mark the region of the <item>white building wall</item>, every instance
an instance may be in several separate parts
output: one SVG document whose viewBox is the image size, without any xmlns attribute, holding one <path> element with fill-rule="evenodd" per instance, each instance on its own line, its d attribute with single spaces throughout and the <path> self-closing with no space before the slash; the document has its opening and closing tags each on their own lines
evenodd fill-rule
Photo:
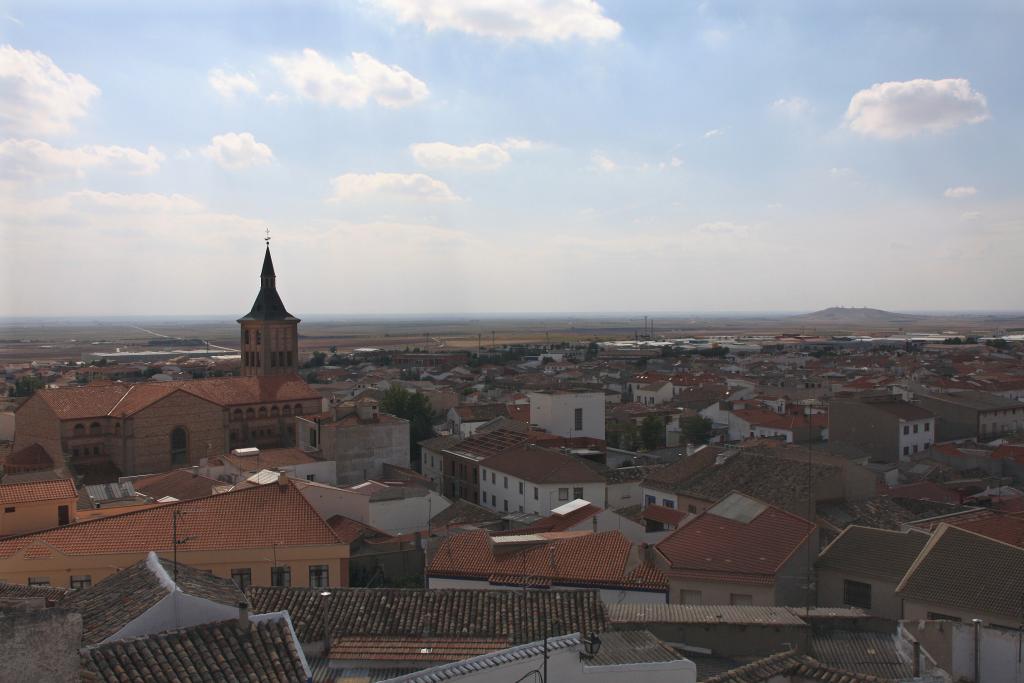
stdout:
<svg viewBox="0 0 1024 683">
<path fill-rule="evenodd" d="M 531 422 L 550 433 L 565 437 L 587 437 L 605 440 L 605 401 L 603 392 L 563 392 L 549 393 L 533 392 L 528 394 L 531 408 Z M 575 412 L 577 408 L 582 409 L 582 422 L 581 429 L 576 429 Z"/>
<path fill-rule="evenodd" d="M 909 421 L 900 420 L 898 427 L 898 458 L 907 460 L 911 456 L 930 447 L 935 441 L 935 422 L 934 418 L 921 419 L 923 420 Z"/>
<path fill-rule="evenodd" d="M 645 507 L 653 502 L 655 504 L 675 509 L 679 509 L 679 498 L 676 494 L 662 491 L 652 488 L 643 487 L 641 491 L 641 499 L 639 502 Z M 652 496 L 655 500 L 649 500 Z"/>
<path fill-rule="evenodd" d="M 450 506 L 450 502 L 445 498 L 433 492 L 423 496 L 389 500 L 369 501 L 369 519 L 366 523 L 376 528 L 394 535 L 399 535 L 427 529 L 429 525 L 429 519 Z"/>
<path fill-rule="evenodd" d="M 605 484 L 601 482 L 546 484 L 536 484 L 481 466 L 480 471 L 481 505 L 501 513 L 506 512 L 526 512 L 548 517 L 552 510 L 579 497 L 604 508 L 605 494 Z M 582 496 L 575 496 L 577 487 L 582 489 Z M 563 498 L 560 494 L 564 488 L 567 498 Z M 504 487 L 506 476 L 508 481 L 508 488 Z M 522 494 L 519 487 L 520 482 L 523 486 Z M 492 472 L 495 476 L 492 484 Z"/>
<path fill-rule="evenodd" d="M 228 606 L 195 596 L 176 591 L 167 594 L 164 598 L 102 642 L 109 642 L 202 624 L 238 618 L 238 606 Z"/>
</svg>

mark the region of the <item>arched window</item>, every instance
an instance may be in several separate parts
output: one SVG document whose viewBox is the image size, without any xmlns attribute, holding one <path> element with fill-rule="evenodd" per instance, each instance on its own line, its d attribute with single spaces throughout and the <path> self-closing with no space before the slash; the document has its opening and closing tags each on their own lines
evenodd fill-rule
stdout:
<svg viewBox="0 0 1024 683">
<path fill-rule="evenodd" d="M 180 426 L 173 429 L 170 436 L 171 464 L 176 466 L 187 464 L 188 460 L 188 436 L 185 428 Z"/>
<path fill-rule="evenodd" d="M 121 427 L 120 423 L 115 423 L 114 428 L 114 434 L 119 436 L 121 432 Z"/>
<path fill-rule="evenodd" d="M 255 418 L 255 413 L 254 409 L 250 407 L 250 408 L 246 409 L 246 420 Z"/>
<path fill-rule="evenodd" d="M 303 409 L 301 404 L 295 404 L 294 411 L 296 415 L 300 415 L 303 413 Z"/>
<path fill-rule="evenodd" d="M 73 431 L 73 435 L 77 437 L 78 436 L 84 436 L 86 431 L 84 424 L 79 423 L 74 426 Z"/>
<path fill-rule="evenodd" d="M 277 406 L 273 406 L 270 411 L 271 417 L 278 417 L 279 415 L 279 409 Z"/>
<path fill-rule="evenodd" d="M 282 414 L 285 416 L 290 416 L 292 413 L 292 409 L 290 405 L 285 405 L 282 410 Z"/>
<path fill-rule="evenodd" d="M 266 418 L 267 416 L 267 410 L 265 406 L 261 406 L 258 411 L 260 419 L 261 418 Z"/>
<path fill-rule="evenodd" d="M 90 423 L 89 432 L 92 435 L 97 435 L 101 434 L 101 425 L 97 422 Z"/>
<path fill-rule="evenodd" d="M 236 421 L 241 421 L 243 416 L 242 410 L 237 408 L 233 410 L 233 417 L 232 419 Z"/>
</svg>

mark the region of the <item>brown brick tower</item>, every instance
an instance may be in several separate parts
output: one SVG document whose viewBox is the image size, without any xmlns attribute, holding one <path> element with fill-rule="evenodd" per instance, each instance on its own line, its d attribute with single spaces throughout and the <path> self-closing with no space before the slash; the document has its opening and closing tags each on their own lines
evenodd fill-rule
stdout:
<svg viewBox="0 0 1024 683">
<path fill-rule="evenodd" d="M 297 326 L 300 320 L 288 313 L 276 289 L 276 276 L 271 256 L 268 237 L 261 277 L 261 287 L 250 312 L 238 320 L 241 326 L 241 373 L 243 377 L 282 375 L 296 373 L 298 364 Z"/>
</svg>

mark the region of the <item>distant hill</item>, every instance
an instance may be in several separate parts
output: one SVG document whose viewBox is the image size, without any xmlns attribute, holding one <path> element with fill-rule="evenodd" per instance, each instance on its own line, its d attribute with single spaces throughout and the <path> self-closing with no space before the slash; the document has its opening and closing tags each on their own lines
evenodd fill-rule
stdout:
<svg viewBox="0 0 1024 683">
<path fill-rule="evenodd" d="M 849 325 L 864 324 L 904 323 L 926 320 L 928 316 L 913 315 L 897 313 L 871 308 L 859 308 L 831 307 L 811 313 L 791 316 L 787 320 L 809 323 L 851 324 Z"/>
</svg>

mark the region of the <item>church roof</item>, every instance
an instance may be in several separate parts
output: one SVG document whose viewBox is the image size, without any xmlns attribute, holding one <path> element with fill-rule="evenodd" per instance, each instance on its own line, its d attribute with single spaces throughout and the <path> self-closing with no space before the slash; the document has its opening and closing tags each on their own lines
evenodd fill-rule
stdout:
<svg viewBox="0 0 1024 683">
<path fill-rule="evenodd" d="M 249 320 L 268 321 L 290 321 L 298 322 L 297 318 L 291 315 L 286 309 L 276 289 L 276 276 L 268 244 L 266 249 L 264 261 L 261 273 L 261 288 L 249 313 L 241 318 L 238 322 Z"/>
</svg>

